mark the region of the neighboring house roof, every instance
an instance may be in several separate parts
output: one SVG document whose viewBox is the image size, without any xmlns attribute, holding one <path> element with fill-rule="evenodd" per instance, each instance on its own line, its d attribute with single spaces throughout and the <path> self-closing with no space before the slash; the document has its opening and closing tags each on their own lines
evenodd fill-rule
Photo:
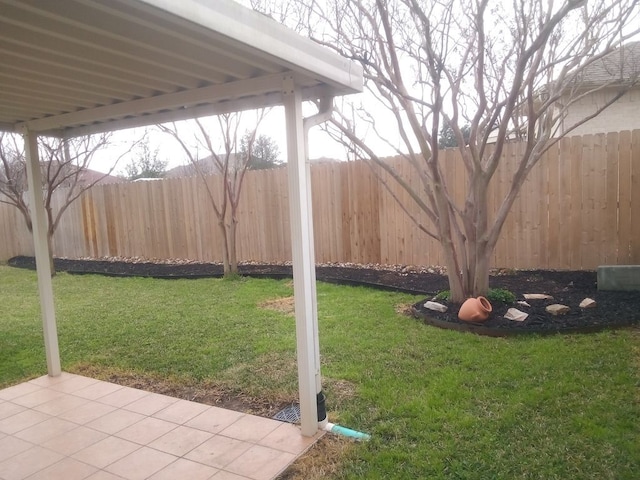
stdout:
<svg viewBox="0 0 640 480">
<path fill-rule="evenodd" d="M 611 83 L 616 83 L 616 80 L 625 81 L 637 79 L 640 75 L 640 41 L 635 41 L 621 46 L 615 50 L 590 64 L 584 68 L 579 77 L 578 82 L 586 87 L 591 87 Z"/>
<path fill-rule="evenodd" d="M 640 41 L 625 44 L 586 65 L 576 76 L 572 83 L 565 87 L 565 97 L 556 102 L 559 108 L 565 108 L 562 118 L 557 119 L 559 130 L 554 134 L 559 135 L 571 128 L 571 135 L 581 135 L 637 128 L 637 122 L 640 118 L 633 113 L 629 119 L 629 111 L 635 112 L 640 84 Z M 597 107 L 610 99 L 618 87 L 629 88 L 624 95 L 594 118 L 588 120 L 577 126 L 584 119 L 592 115 Z M 525 136 L 526 124 L 523 122 L 521 135 L 511 132 L 506 139 L 510 140 Z M 539 90 L 540 101 L 544 101 L 548 94 L 548 85 Z M 495 143 L 497 129 L 490 133 L 488 143 Z"/>
<path fill-rule="evenodd" d="M 201 159 L 197 160 L 197 167 L 190 163 L 180 165 L 166 171 L 163 178 L 189 177 L 198 175 L 198 170 L 206 175 L 211 175 L 221 173 L 217 165 L 212 156 L 208 156 Z M 231 168 L 232 167 L 240 162 L 241 158 L 240 154 L 231 153 L 229 159 Z M 224 160 L 224 154 L 220 154 L 221 160 Z"/>
<path fill-rule="evenodd" d="M 84 185 L 89 184 L 93 182 L 97 185 L 101 185 L 119 183 L 126 182 L 127 180 L 120 177 L 115 176 L 107 174 L 90 169 L 83 169 L 79 176 L 78 181 L 78 185 Z"/>
<path fill-rule="evenodd" d="M 82 187 L 93 183 L 96 185 L 102 185 L 126 182 L 129 180 L 101 172 L 91 169 L 78 167 L 70 164 L 64 164 L 62 165 L 56 165 L 52 167 L 54 172 L 61 170 L 65 176 L 69 171 L 66 169 L 72 168 L 74 172 L 80 169 L 77 179 L 77 186 Z M 73 179 L 67 179 L 59 185 L 62 187 L 68 187 L 72 185 L 74 181 Z M 48 162 L 40 162 L 43 168 L 48 168 Z"/>
</svg>

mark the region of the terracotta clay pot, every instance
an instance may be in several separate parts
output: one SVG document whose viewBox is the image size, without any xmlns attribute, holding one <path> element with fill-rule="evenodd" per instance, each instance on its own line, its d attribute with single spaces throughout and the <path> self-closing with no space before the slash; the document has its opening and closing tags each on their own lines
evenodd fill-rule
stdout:
<svg viewBox="0 0 640 480">
<path fill-rule="evenodd" d="M 484 296 L 478 296 L 480 297 L 467 299 L 462 305 L 458 314 L 458 319 L 469 322 L 484 322 L 492 311 L 492 307 L 489 301 Z"/>
</svg>

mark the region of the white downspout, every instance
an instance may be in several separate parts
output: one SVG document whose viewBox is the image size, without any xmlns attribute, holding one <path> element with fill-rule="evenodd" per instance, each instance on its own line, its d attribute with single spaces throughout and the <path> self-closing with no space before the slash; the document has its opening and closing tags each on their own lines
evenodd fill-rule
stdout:
<svg viewBox="0 0 640 480">
<path fill-rule="evenodd" d="M 314 268 L 311 269 L 311 276 L 310 281 L 313 287 L 314 293 L 312 297 L 313 326 L 314 324 L 313 334 L 315 369 L 315 383 L 318 425 L 319 429 L 325 429 L 328 422 L 326 411 L 324 394 L 322 390 L 321 365 L 320 357 L 317 309 L 316 279 L 315 266 L 315 248 L 313 226 L 313 219 L 311 211 L 312 201 L 311 173 L 310 168 L 309 143 L 309 131 L 312 127 L 329 120 L 332 114 L 333 108 L 333 97 L 324 97 L 320 99 L 319 110 L 316 114 L 303 120 L 304 132 L 306 177 L 307 183 L 307 200 L 310 210 L 310 228 L 309 237 L 311 244 L 310 248 L 314 255 Z"/>
<path fill-rule="evenodd" d="M 289 76 L 283 80 L 283 91 L 287 131 L 290 219 L 291 224 L 297 352 L 301 433 L 306 436 L 314 436 L 319 429 L 343 435 L 359 440 L 369 440 L 368 434 L 353 430 L 328 422 L 322 389 L 320 364 L 315 263 L 315 251 L 313 227 L 311 181 L 308 148 L 308 132 L 311 127 L 328 120 L 331 116 L 333 99 L 329 97 L 322 99 L 318 113 L 306 119 L 302 118 L 302 99 L 300 89 L 296 86 L 293 78 Z"/>
<path fill-rule="evenodd" d="M 41 309 L 48 376 L 57 376 L 61 375 L 61 369 L 55 313 L 52 282 L 52 275 L 49 257 L 49 248 L 47 238 L 47 222 L 43 199 L 41 175 L 37 141 L 37 135 L 26 128 L 22 132 L 25 142 L 26 164 L 28 187 L 29 206 L 31 217 Z"/>
</svg>

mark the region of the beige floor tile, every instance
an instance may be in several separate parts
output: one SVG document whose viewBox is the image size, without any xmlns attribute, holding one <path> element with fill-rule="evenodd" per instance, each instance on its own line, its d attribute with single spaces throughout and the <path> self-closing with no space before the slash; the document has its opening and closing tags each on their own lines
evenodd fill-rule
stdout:
<svg viewBox="0 0 640 480">
<path fill-rule="evenodd" d="M 116 410 L 86 424 L 86 426 L 109 434 L 114 434 L 132 425 L 146 417 L 134 412 L 125 411 L 127 410 L 116 409 Z"/>
<path fill-rule="evenodd" d="M 74 392 L 74 395 L 83 398 L 91 400 L 96 400 L 105 396 L 113 393 L 123 388 L 123 386 L 105 382 L 100 381 Z"/>
<path fill-rule="evenodd" d="M 99 418 L 116 410 L 116 407 L 96 402 L 90 401 L 89 402 L 75 409 L 63 413 L 58 416 L 60 418 L 71 421 L 77 424 L 82 425 L 86 424 Z"/>
<path fill-rule="evenodd" d="M 221 470 L 210 479 L 211 480 L 251 480 L 247 477 L 241 476 L 233 473 Z"/>
<path fill-rule="evenodd" d="M 73 458 L 101 469 L 119 460 L 140 448 L 138 444 L 114 437 L 108 437 L 74 454 Z"/>
<path fill-rule="evenodd" d="M 4 436 L 0 441 L 0 462 L 1 462 L 30 448 L 33 447 L 33 444 L 19 439 L 12 436 Z"/>
<path fill-rule="evenodd" d="M 0 404 L 0 420 L 5 418 L 16 414 L 26 410 L 26 407 L 21 406 L 7 401 Z"/>
<path fill-rule="evenodd" d="M 312 437 L 306 437 L 302 435 L 299 427 L 295 425 L 287 423 L 283 423 L 272 432 L 258 442 L 261 445 L 298 455 L 302 453 L 318 439 L 319 435 Z"/>
<path fill-rule="evenodd" d="M 10 435 L 30 427 L 51 418 L 51 416 L 32 410 L 26 410 L 0 420 L 0 432 Z"/>
<path fill-rule="evenodd" d="M 113 474 L 105 471 L 101 470 L 92 475 L 91 475 L 84 480 L 123 480 L 122 477 Z"/>
<path fill-rule="evenodd" d="M 151 480 L 175 480 L 179 479 L 192 480 L 209 480 L 218 470 L 212 467 L 180 458 L 148 479 Z"/>
<path fill-rule="evenodd" d="M 83 426 L 79 426 L 74 429 L 52 438 L 41 445 L 64 455 L 69 456 L 102 440 L 107 438 L 107 434 Z"/>
<path fill-rule="evenodd" d="M 145 445 L 150 443 L 165 434 L 176 428 L 178 424 L 151 417 L 147 417 L 117 433 L 116 436 L 137 443 Z"/>
<path fill-rule="evenodd" d="M 211 433 L 183 426 L 179 426 L 148 445 L 158 450 L 178 456 L 183 456 L 213 436 Z"/>
<path fill-rule="evenodd" d="M 30 380 L 28 383 L 36 385 L 43 387 L 47 387 L 70 379 L 76 377 L 76 375 L 64 372 L 62 372 L 61 375 L 54 377 L 48 375 L 44 375 L 35 379 Z"/>
<path fill-rule="evenodd" d="M 217 468 L 223 468 L 250 448 L 252 444 L 245 442 L 218 435 L 216 435 L 188 453 L 185 458 Z"/>
<path fill-rule="evenodd" d="M 33 392 L 13 399 L 12 402 L 28 408 L 32 408 L 41 404 L 51 401 L 60 397 L 63 393 L 47 388 L 41 388 L 38 390 Z"/>
<path fill-rule="evenodd" d="M 244 416 L 245 414 L 239 412 L 223 409 L 216 407 L 211 407 L 199 415 L 188 421 L 185 425 L 207 431 L 211 433 L 218 433 L 226 428 Z"/>
<path fill-rule="evenodd" d="M 87 400 L 68 394 L 60 394 L 60 396 L 50 401 L 40 404 L 33 409 L 50 415 L 59 415 L 68 411 L 76 409 L 87 403 Z"/>
<path fill-rule="evenodd" d="M 7 400 L 12 400 L 18 397 L 35 392 L 42 389 L 42 387 L 35 384 L 29 383 L 27 382 L 10 387 L 0 390 L 0 399 Z"/>
<path fill-rule="evenodd" d="M 246 415 L 219 433 L 223 435 L 241 440 L 253 442 L 257 442 L 272 432 L 282 424 L 279 421 L 253 415 Z"/>
<path fill-rule="evenodd" d="M 41 444 L 52 438 L 74 429 L 78 426 L 71 422 L 54 417 L 48 419 L 33 426 L 16 433 L 15 436 L 23 440 L 36 444 Z"/>
<path fill-rule="evenodd" d="M 67 393 L 73 393 L 77 391 L 87 387 L 100 381 L 92 378 L 78 376 L 74 376 L 74 377 L 64 381 L 52 385 L 48 388 L 62 392 Z"/>
<path fill-rule="evenodd" d="M 50 450 L 37 446 L 33 447 L 0 463 L 0 478 L 7 480 L 21 480 L 63 459 L 63 456 Z"/>
<path fill-rule="evenodd" d="M 45 469 L 40 471 L 32 476 L 30 476 L 28 480 L 82 480 L 97 471 L 97 468 L 70 458 L 64 458 L 59 462 Z"/>
<path fill-rule="evenodd" d="M 159 411 L 153 415 L 154 417 L 180 424 L 185 423 L 210 408 L 209 406 L 184 400 L 178 400 L 177 402 Z"/>
<path fill-rule="evenodd" d="M 256 480 L 270 480 L 287 467 L 292 462 L 295 460 L 296 456 L 290 453 L 285 452 L 258 445 L 254 445 L 248 450 L 224 468 L 226 470 Z"/>
<path fill-rule="evenodd" d="M 175 456 L 146 447 L 142 447 L 134 452 L 106 467 L 106 470 L 129 480 L 143 480 L 147 478 L 173 462 L 178 458 Z"/>
<path fill-rule="evenodd" d="M 125 406 L 149 394 L 148 392 L 128 387 L 123 387 L 113 392 L 98 399 L 99 402 L 114 406 L 120 408 Z"/>
<path fill-rule="evenodd" d="M 124 407 L 128 410 L 147 415 L 151 415 L 177 402 L 180 399 L 168 396 L 152 393 L 135 401 L 129 404 Z"/>
<path fill-rule="evenodd" d="M 0 479 L 5 480 L 109 480 L 264 480 L 272 478 L 284 469 L 317 439 L 304 438 L 296 426 L 260 417 L 103 382 L 77 375 L 64 374 L 60 377 L 45 376 L 0 391 Z"/>
</svg>

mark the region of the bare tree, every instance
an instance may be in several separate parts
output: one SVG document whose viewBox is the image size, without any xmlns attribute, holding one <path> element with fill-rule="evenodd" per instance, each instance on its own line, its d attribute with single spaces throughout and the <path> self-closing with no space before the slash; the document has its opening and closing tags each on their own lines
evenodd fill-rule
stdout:
<svg viewBox="0 0 640 480">
<path fill-rule="evenodd" d="M 242 113 L 223 114 L 211 119 L 196 119 L 191 122 L 183 122 L 180 130 L 175 123 L 171 126 L 163 125 L 157 126 L 161 131 L 170 135 L 180 144 L 190 164 L 195 170 L 205 186 L 210 203 L 214 211 L 222 241 L 224 276 L 234 275 L 238 273 L 237 244 L 238 207 L 244 178 L 252 160 L 257 128 L 265 114 L 265 110 L 257 110 L 256 115 L 255 127 L 240 137 L 240 128 L 242 121 Z M 222 192 L 214 192 L 208 179 L 213 175 L 220 175 L 223 187 Z M 213 165 L 204 163 L 198 154 L 205 151 Z"/>
<path fill-rule="evenodd" d="M 619 99 L 638 79 L 638 72 L 625 72 L 598 83 L 586 82 L 590 69 L 598 68 L 610 55 L 625 54 L 621 46 L 640 31 L 639 0 L 564 0 L 560 2 L 537 0 L 514 0 L 510 3 L 485 0 L 303 0 L 306 8 L 291 25 L 303 28 L 310 37 L 343 55 L 360 62 L 364 69 L 367 106 L 349 104 L 335 113 L 329 131 L 357 156 L 374 164 L 381 177 L 401 185 L 423 213 L 412 218 L 421 231 L 442 243 L 453 301 L 460 302 L 469 296 L 487 294 L 490 258 L 508 214 L 529 172 L 552 145 Z M 462 203 L 454 200 L 438 150 L 439 133 L 444 125 L 449 128 L 466 176 L 466 195 Z M 519 138 L 524 143 L 506 194 L 490 216 L 487 193 L 489 185 L 502 159 L 505 142 Z M 416 188 L 378 155 L 365 133 L 374 132 L 412 166 L 421 187 Z M 606 99 L 590 113 L 567 126 L 566 121 L 570 107 L 594 92 L 607 92 Z M 382 116 L 371 106 L 375 104 L 386 107 Z"/>
<path fill-rule="evenodd" d="M 96 153 L 102 148 L 110 144 L 110 133 L 69 139 L 41 138 L 39 142 L 41 160 L 40 164 L 44 199 L 44 205 L 47 217 L 47 235 L 49 247 L 51 270 L 55 274 L 53 262 L 53 237 L 63 215 L 70 205 L 82 194 L 111 173 L 122 155 L 113 162 L 113 166 L 108 173 L 89 176 L 88 169 Z M 19 136 L 0 132 L 0 202 L 16 207 L 22 215 L 29 231 L 32 232 L 32 217 L 26 194 L 27 190 L 26 163 L 23 143 Z M 62 195 L 61 207 L 55 210 L 53 202 L 55 194 Z"/>
</svg>

